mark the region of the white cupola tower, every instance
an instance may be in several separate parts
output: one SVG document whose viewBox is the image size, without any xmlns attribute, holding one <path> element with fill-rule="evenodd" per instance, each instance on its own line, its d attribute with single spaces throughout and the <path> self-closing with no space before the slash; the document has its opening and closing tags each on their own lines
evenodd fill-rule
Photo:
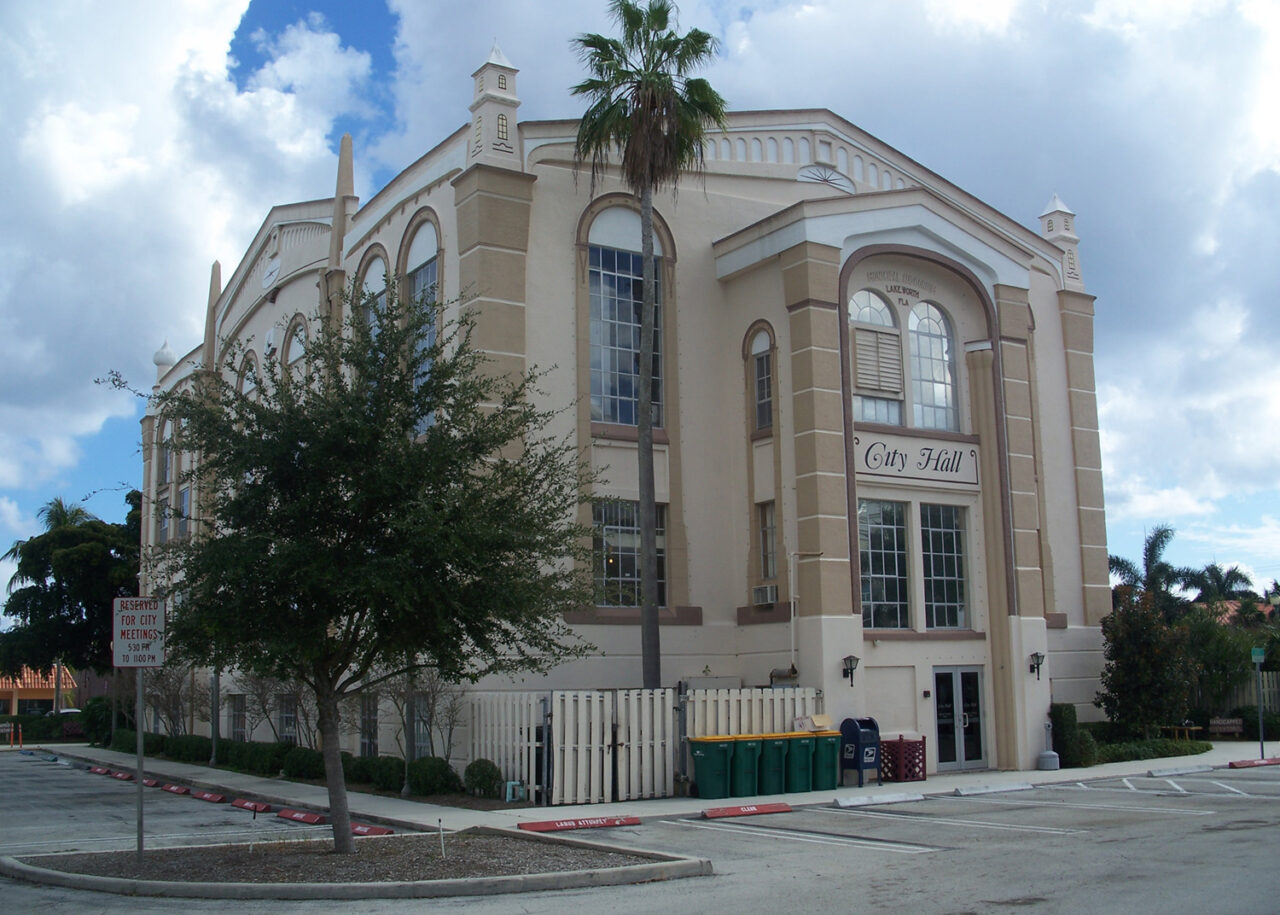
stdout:
<svg viewBox="0 0 1280 915">
<path fill-rule="evenodd" d="M 1084 288 L 1078 253 L 1079 239 L 1074 230 L 1075 214 L 1055 193 L 1040 216 L 1042 236 L 1062 249 L 1064 253 L 1062 261 L 1064 288 L 1068 290 L 1083 292 Z"/>
<path fill-rule="evenodd" d="M 522 158 L 516 122 L 516 111 L 520 104 L 516 91 L 516 75 L 519 71 L 512 66 L 495 42 L 486 62 L 473 73 L 474 83 L 474 99 L 470 106 L 472 117 L 467 159 L 468 165 L 483 164 L 514 170 L 522 170 Z"/>
</svg>

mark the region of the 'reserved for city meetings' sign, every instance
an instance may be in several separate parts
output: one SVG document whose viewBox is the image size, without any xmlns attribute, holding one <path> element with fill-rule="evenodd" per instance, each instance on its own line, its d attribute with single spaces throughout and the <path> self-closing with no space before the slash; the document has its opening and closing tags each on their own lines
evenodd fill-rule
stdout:
<svg viewBox="0 0 1280 915">
<path fill-rule="evenodd" d="M 165 620 L 161 600 L 154 598 L 139 597 L 135 598 L 116 598 L 113 603 L 114 614 L 113 635 L 113 664 L 118 668 L 162 667 L 164 663 L 164 636 Z"/>
</svg>

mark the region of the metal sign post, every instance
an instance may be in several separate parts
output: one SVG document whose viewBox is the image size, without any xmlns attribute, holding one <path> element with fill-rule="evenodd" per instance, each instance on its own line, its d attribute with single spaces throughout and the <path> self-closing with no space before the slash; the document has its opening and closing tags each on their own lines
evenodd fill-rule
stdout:
<svg viewBox="0 0 1280 915">
<path fill-rule="evenodd" d="M 136 741 L 137 825 L 137 857 L 140 865 L 143 856 L 144 844 L 143 784 L 144 774 L 144 669 L 150 667 L 161 667 L 164 662 L 164 632 L 165 620 L 159 599 L 141 597 L 137 598 L 116 598 L 113 602 L 113 663 L 116 668 L 136 668 L 136 700 L 135 719 Z"/>
<path fill-rule="evenodd" d="M 1265 659 L 1265 648 L 1256 646 L 1251 649 L 1251 659 L 1254 663 L 1256 676 L 1256 691 L 1258 715 L 1260 750 L 1260 760 L 1265 760 L 1265 741 L 1263 717 L 1263 697 L 1261 673 L 1261 666 Z"/>
</svg>

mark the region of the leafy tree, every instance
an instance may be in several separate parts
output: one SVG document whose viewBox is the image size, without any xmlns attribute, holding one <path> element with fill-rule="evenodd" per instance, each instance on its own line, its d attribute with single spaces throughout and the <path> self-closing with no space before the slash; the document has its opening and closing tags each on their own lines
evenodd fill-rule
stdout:
<svg viewBox="0 0 1280 915">
<path fill-rule="evenodd" d="M 1113 607 L 1133 600 L 1144 599 L 1160 613 L 1169 624 L 1175 621 L 1185 610 L 1190 602 L 1174 589 L 1196 586 L 1198 573 L 1191 568 L 1173 566 L 1162 558 L 1175 531 L 1167 525 L 1159 525 L 1148 534 L 1144 541 L 1142 564 L 1140 568 L 1128 559 L 1113 555 L 1109 556 L 1109 571 L 1121 581 L 1113 591 Z"/>
<path fill-rule="evenodd" d="M 1248 632 L 1234 626 L 1224 625 L 1221 615 L 1208 608 L 1196 607 L 1186 613 L 1178 625 L 1185 635 L 1184 644 L 1194 677 L 1200 705 L 1218 713 L 1226 712 L 1229 699 L 1233 690 L 1247 680 L 1250 672 L 1250 649 L 1255 640 Z"/>
<path fill-rule="evenodd" d="M 1168 626 L 1151 593 L 1126 589 L 1102 624 L 1105 663 L 1101 676 L 1101 689 L 1094 702 L 1111 720 L 1130 732 L 1145 736 L 1157 736 L 1159 725 L 1182 722 L 1189 711 L 1194 670 L 1185 650 L 1186 630 Z"/>
<path fill-rule="evenodd" d="M 672 26 L 677 8 L 668 0 L 649 0 L 647 7 L 627 0 L 611 0 L 610 14 L 622 31 L 620 39 L 591 33 L 572 40 L 590 76 L 572 88 L 573 94 L 587 97 L 590 105 L 581 119 L 575 145 L 575 162 L 591 159 L 592 193 L 615 151 L 621 150 L 621 178 L 639 198 L 642 241 L 642 303 L 637 404 L 641 581 L 641 631 L 644 688 L 661 687 L 656 538 L 657 518 L 653 458 L 653 381 L 656 271 L 653 240 L 653 193 L 669 186 L 675 188 L 683 171 L 702 167 L 704 132 L 710 125 L 725 126 L 725 102 L 706 80 L 688 75 L 715 56 L 717 41 L 708 33 L 694 28 L 681 37 Z"/>
<path fill-rule="evenodd" d="M 141 494 L 134 490 L 125 497 L 130 509 L 124 524 L 105 523 L 80 507 L 54 498 L 38 512 L 45 532 L 15 543 L 3 558 L 16 562 L 17 569 L 9 583 L 9 594 L 2 612 L 16 622 L 12 629 L 0 634 L 0 671 L 15 676 L 24 665 L 36 670 L 48 670 L 58 661 L 77 669 L 109 670 L 112 665 L 111 643 L 113 599 L 138 595 Z"/>
<path fill-rule="evenodd" d="M 577 507 L 593 481 L 573 446 L 546 433 L 554 415 L 530 405 L 536 374 L 500 379 L 470 342 L 474 323 L 467 313 L 446 323 L 443 306 L 402 301 L 391 287 L 383 303 L 370 297 L 347 302 L 345 323 L 321 315 L 303 367 L 283 367 L 276 352 L 264 356 L 256 389 L 246 395 L 234 382 L 238 353 L 229 353 L 222 372 L 201 372 L 190 388 L 158 394 L 156 411 L 177 430 L 174 445 L 201 458 L 184 476 L 201 496 L 194 536 L 161 545 L 151 557 L 162 596 L 173 596 L 169 644 L 188 661 L 306 684 L 315 701 L 337 851 L 354 851 L 339 744 L 341 702 L 394 676 L 432 667 L 451 680 L 473 679 L 487 673 L 545 669 L 583 650 L 561 617 L 591 601 L 589 530 L 575 523 Z"/>
<path fill-rule="evenodd" d="M 1217 562 L 1206 565 L 1202 570 L 1193 573 L 1190 583 L 1199 590 L 1194 602 L 1206 604 L 1223 601 L 1240 599 L 1246 596 L 1257 598 L 1253 591 L 1253 581 L 1236 565 L 1223 569 Z"/>
</svg>

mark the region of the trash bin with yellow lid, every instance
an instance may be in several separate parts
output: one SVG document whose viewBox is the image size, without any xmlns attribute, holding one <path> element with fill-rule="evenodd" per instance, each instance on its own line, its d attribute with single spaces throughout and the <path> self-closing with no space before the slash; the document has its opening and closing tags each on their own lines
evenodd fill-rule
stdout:
<svg viewBox="0 0 1280 915">
<path fill-rule="evenodd" d="M 815 738 L 813 732 L 791 732 L 786 735 L 787 750 L 785 788 L 788 793 L 797 792 L 807 792 L 813 790 L 813 757 L 815 745 Z"/>
<path fill-rule="evenodd" d="M 839 786 L 841 769 L 840 768 L 841 732 L 837 730 L 814 731 L 814 748 L 812 762 L 812 790 L 825 790 L 834 789 Z"/>
<path fill-rule="evenodd" d="M 759 764 L 762 742 L 761 735 L 737 735 L 734 740 L 734 746 L 731 763 L 730 792 L 733 797 L 755 796 L 758 792 Z"/>
<path fill-rule="evenodd" d="M 787 734 L 760 734 L 761 750 L 758 766 L 758 784 L 759 794 L 766 795 L 782 794 L 785 790 L 785 768 L 789 741 Z"/>
<path fill-rule="evenodd" d="M 694 780 L 699 797 L 713 799 L 730 797 L 730 766 L 735 747 L 735 739 L 731 736 L 690 738 L 691 752 L 694 768 Z"/>
</svg>

